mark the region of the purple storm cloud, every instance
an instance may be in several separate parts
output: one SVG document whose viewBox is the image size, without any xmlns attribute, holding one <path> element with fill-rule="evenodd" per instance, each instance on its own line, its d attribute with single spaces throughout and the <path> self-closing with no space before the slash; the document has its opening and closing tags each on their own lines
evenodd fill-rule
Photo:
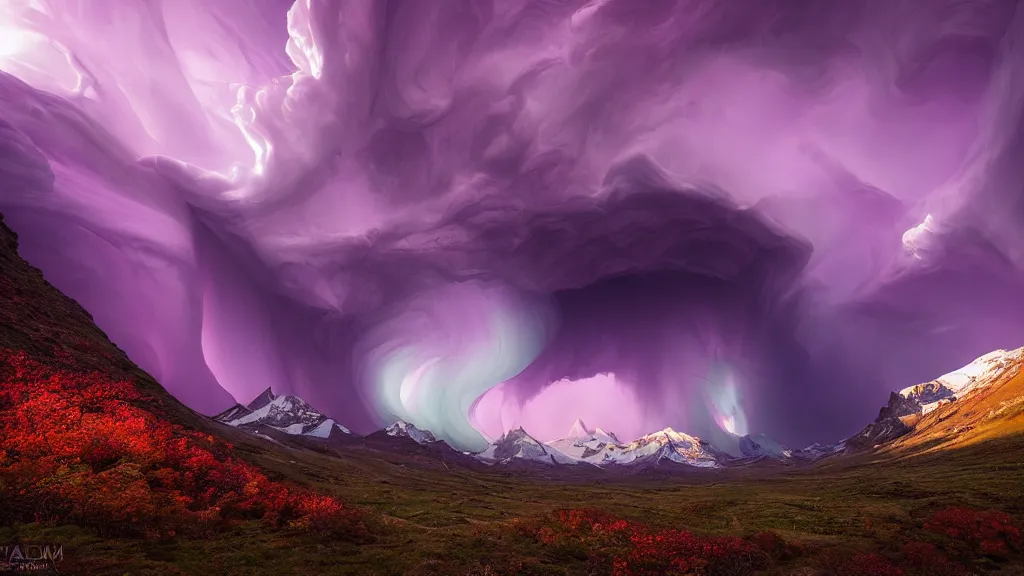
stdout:
<svg viewBox="0 0 1024 576">
<path fill-rule="evenodd" d="M 402 418 L 467 451 L 520 424 L 543 441 L 563 435 L 577 417 L 627 439 L 667 426 L 712 439 L 758 431 L 795 446 L 847 436 L 873 415 L 888 392 L 959 367 L 992 349 L 1020 347 L 1024 332 L 1024 12 L 1014 1 L 618 0 L 297 0 L 0 0 L 0 210 L 20 236 L 23 253 L 51 282 L 84 305 L 113 340 L 180 399 L 208 415 L 266 389 L 299 395 L 359 433 Z"/>
</svg>

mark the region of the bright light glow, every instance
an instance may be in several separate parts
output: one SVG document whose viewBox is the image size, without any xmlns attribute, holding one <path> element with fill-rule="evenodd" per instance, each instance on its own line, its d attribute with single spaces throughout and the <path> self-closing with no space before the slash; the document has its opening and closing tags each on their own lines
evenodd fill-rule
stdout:
<svg viewBox="0 0 1024 576">
<path fill-rule="evenodd" d="M 14 28 L 4 26 L 0 28 L 0 58 L 12 57 L 17 56 L 28 50 L 32 42 L 38 40 L 32 36 L 39 36 L 28 32 Z"/>
<path fill-rule="evenodd" d="M 902 237 L 902 242 L 904 249 L 908 251 L 917 259 L 921 259 L 921 253 L 925 248 L 930 235 L 934 232 L 935 222 L 932 214 L 928 214 L 922 223 L 906 231 Z"/>
<path fill-rule="evenodd" d="M 747 422 L 742 403 L 741 394 L 731 370 L 723 367 L 712 371 L 712 373 L 706 381 L 705 394 L 706 403 L 710 413 L 717 426 L 722 430 L 730 434 L 742 436 L 748 434 Z"/>
<path fill-rule="evenodd" d="M 736 419 L 734 415 L 730 415 L 722 418 L 721 425 L 723 429 L 731 434 L 736 434 Z"/>
<path fill-rule="evenodd" d="M 415 412 L 416 408 L 415 400 L 416 392 L 420 388 L 420 384 L 429 369 L 438 362 L 439 358 L 433 358 L 423 364 L 404 378 L 401 385 L 399 393 L 400 401 L 405 409 L 411 412 Z"/>
</svg>

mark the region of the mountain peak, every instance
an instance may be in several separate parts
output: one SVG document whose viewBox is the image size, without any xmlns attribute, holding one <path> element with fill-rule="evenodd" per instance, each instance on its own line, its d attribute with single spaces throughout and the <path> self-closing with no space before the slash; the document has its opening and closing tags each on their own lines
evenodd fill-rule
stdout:
<svg viewBox="0 0 1024 576">
<path fill-rule="evenodd" d="M 412 424 L 399 419 L 393 424 L 384 429 L 386 434 L 393 437 L 404 437 L 409 438 L 420 444 L 424 444 L 436 442 L 436 439 L 430 431 L 421 429 Z"/>
<path fill-rule="evenodd" d="M 271 387 L 269 387 L 260 394 L 249 403 L 246 407 L 247 408 L 254 411 L 262 408 L 274 401 L 277 397 L 272 391 Z"/>
<path fill-rule="evenodd" d="M 549 445 L 540 442 L 534 438 L 521 426 L 507 432 L 499 439 L 491 444 L 488 449 L 477 455 L 483 459 L 499 462 L 507 462 L 512 460 L 529 461 L 547 464 L 575 464 L 576 460 L 563 454 Z"/>
<path fill-rule="evenodd" d="M 589 437 L 593 435 L 593 431 L 587 428 L 584 422 L 579 418 L 577 418 L 570 428 L 567 438 L 580 439 Z"/>
<path fill-rule="evenodd" d="M 615 434 L 610 432 L 606 431 L 599 427 L 594 430 L 593 435 L 599 440 L 608 443 L 616 444 L 620 444 L 622 443 Z"/>
<path fill-rule="evenodd" d="M 662 434 L 670 438 L 670 439 L 681 438 L 693 438 L 689 436 L 689 435 L 675 431 L 672 427 L 666 427 L 652 435 Z"/>
</svg>

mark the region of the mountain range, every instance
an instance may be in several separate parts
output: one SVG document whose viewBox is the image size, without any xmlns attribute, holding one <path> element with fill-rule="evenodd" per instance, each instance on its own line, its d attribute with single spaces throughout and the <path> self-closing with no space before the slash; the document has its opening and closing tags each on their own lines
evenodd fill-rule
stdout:
<svg viewBox="0 0 1024 576">
<path fill-rule="evenodd" d="M 521 427 L 508 431 L 479 453 L 462 453 L 490 466 L 525 464 L 639 471 L 666 465 L 699 468 L 717 468 L 750 464 L 760 461 L 799 464 L 878 447 L 908 435 L 923 417 L 936 413 L 1018 373 L 1024 361 L 1024 348 L 1012 351 L 998 350 L 985 355 L 962 368 L 925 383 L 914 385 L 892 393 L 876 419 L 857 434 L 833 444 L 814 444 L 794 451 L 763 434 L 734 436 L 740 455 L 734 456 L 700 438 L 666 428 L 623 443 L 613 432 L 588 427 L 580 418 L 574 422 L 564 437 L 546 443 L 536 439 Z M 275 395 L 269 388 L 245 406 L 239 404 L 213 417 L 216 421 L 274 439 L 272 432 L 315 439 L 341 440 L 357 438 L 350 431 L 300 398 L 292 395 Z M 448 446 L 429 431 L 400 420 L 371 435 L 386 450 L 388 439 L 407 439 L 424 446 Z"/>
</svg>

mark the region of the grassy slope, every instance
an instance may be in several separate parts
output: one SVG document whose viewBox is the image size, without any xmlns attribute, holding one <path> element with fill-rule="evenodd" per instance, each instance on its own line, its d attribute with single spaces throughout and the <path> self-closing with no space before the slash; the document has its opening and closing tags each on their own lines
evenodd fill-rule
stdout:
<svg viewBox="0 0 1024 576">
<path fill-rule="evenodd" d="M 919 530 L 919 519 L 938 506 L 959 505 L 1000 509 L 1024 519 L 1024 438 L 1021 434 L 1024 374 L 985 395 L 922 420 L 915 434 L 880 452 L 825 463 L 810 469 L 756 469 L 709 471 L 683 476 L 560 482 L 492 472 L 478 472 L 424 465 L 412 456 L 352 448 L 339 457 L 266 443 L 210 422 L 175 402 L 175 419 L 228 437 L 245 457 L 278 476 L 321 487 L 354 504 L 368 506 L 385 514 L 381 537 L 371 545 L 327 543 L 299 533 L 265 531 L 257 524 L 242 524 L 212 539 L 178 538 L 168 542 L 100 539 L 76 527 L 33 524 L 0 528 L 0 542 L 43 539 L 65 543 L 64 572 L 74 574 L 343 574 L 366 575 L 417 574 L 485 574 L 484 566 L 501 564 L 503 557 L 535 558 L 540 564 L 533 573 L 583 574 L 583 564 L 522 540 L 478 537 L 477 530 L 516 517 L 529 517 L 564 507 L 595 506 L 634 520 L 710 533 L 740 533 L 769 528 L 817 546 L 841 545 L 884 549 L 898 532 Z M 0 224 L 0 345 L 30 349 L 42 358 L 50 352 L 32 348 L 42 337 L 66 344 L 80 338 L 107 340 L 82 309 L 47 285 L 39 272 L 13 256 L 14 237 Z M 114 356 L 85 359 L 92 367 L 132 375 L 144 387 L 163 394 L 162 389 L 111 345 Z M 948 443 L 940 453 L 931 449 L 934 437 L 943 437 L 968 420 L 974 423 L 968 441 Z M 1004 412 L 992 418 L 978 416 L 1002 408 Z M 939 419 L 950 410 L 958 410 L 956 418 Z M 1017 567 L 1005 567 L 1002 573 L 1013 574 Z"/>
</svg>

